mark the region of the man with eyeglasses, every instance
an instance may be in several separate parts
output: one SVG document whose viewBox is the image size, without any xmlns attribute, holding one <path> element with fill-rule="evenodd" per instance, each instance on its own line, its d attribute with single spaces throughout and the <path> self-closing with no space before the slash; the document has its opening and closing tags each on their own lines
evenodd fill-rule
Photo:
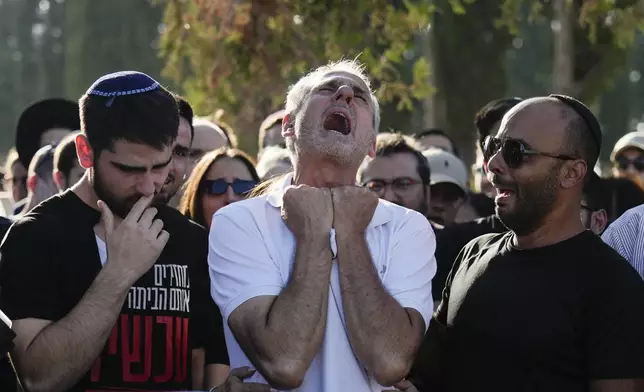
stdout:
<svg viewBox="0 0 644 392">
<path fill-rule="evenodd" d="M 610 158 L 613 165 L 613 176 L 620 178 L 628 178 L 632 180 L 642 188 L 644 189 L 644 132 L 638 131 L 628 133 L 618 140 L 614 147 Z"/>
<path fill-rule="evenodd" d="M 430 168 L 422 153 L 416 149 L 414 140 L 409 137 L 392 133 L 381 133 L 377 136 L 375 157 L 366 157 L 358 171 L 357 181 L 360 185 L 369 189 L 383 199 L 426 215 L 429 211 L 430 195 Z"/>
<path fill-rule="evenodd" d="M 602 135 L 598 121 L 585 105 L 571 97 L 553 95 L 524 100 L 504 115 L 498 135 L 486 144 L 485 161 L 489 178 L 497 192 L 495 202 L 497 216 L 511 230 L 505 233 L 484 235 L 470 242 L 461 252 L 451 272 L 438 310 L 427 334 L 426 344 L 433 348 L 422 372 L 418 372 L 428 390 L 467 391 L 574 391 L 617 392 L 644 391 L 644 283 L 630 265 L 596 235 L 584 229 L 581 221 L 582 189 L 599 155 Z"/>
</svg>

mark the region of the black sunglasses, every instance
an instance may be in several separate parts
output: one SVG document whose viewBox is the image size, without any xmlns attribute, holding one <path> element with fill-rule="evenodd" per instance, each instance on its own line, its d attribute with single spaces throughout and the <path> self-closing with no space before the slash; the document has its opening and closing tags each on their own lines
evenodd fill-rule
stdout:
<svg viewBox="0 0 644 392">
<path fill-rule="evenodd" d="M 616 166 L 622 170 L 627 170 L 631 164 L 638 172 L 644 171 L 644 156 L 639 156 L 632 160 L 627 158 L 628 157 L 620 156 L 615 159 Z"/>
<path fill-rule="evenodd" d="M 246 180 L 236 179 L 232 182 L 228 182 L 223 179 L 217 179 L 215 180 L 207 180 L 203 181 L 202 187 L 204 188 L 207 194 L 217 195 L 221 195 L 227 192 L 229 186 L 231 186 L 235 194 L 239 195 L 243 195 L 251 191 L 257 184 L 257 182 L 253 180 Z"/>
<path fill-rule="evenodd" d="M 488 137 L 485 142 L 484 151 L 484 161 L 488 162 L 492 156 L 496 154 L 500 151 L 503 158 L 510 169 L 518 169 L 523 163 L 525 156 L 542 156 L 564 160 L 573 160 L 578 159 L 570 156 L 554 154 L 542 152 L 527 148 L 525 144 L 522 141 L 514 139 L 504 139 Z"/>
</svg>

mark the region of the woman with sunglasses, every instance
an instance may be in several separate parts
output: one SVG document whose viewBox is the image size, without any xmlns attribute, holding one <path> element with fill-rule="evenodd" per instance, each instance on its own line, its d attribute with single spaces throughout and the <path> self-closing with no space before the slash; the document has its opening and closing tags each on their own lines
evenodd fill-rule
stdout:
<svg viewBox="0 0 644 392">
<path fill-rule="evenodd" d="M 252 160 L 247 154 L 240 150 L 224 147 L 207 154 L 198 162 L 185 184 L 185 189 L 180 204 L 179 210 L 185 215 L 206 228 L 210 227 L 212 217 L 217 210 L 231 203 L 244 199 L 248 193 L 259 183 L 259 178 Z"/>
</svg>

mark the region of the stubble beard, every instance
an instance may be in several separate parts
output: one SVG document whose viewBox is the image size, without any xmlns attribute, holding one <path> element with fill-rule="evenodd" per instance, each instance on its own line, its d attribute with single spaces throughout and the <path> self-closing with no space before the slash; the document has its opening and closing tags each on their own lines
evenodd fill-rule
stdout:
<svg viewBox="0 0 644 392">
<path fill-rule="evenodd" d="M 515 196 L 515 207 L 513 211 L 505 212 L 500 211 L 498 207 L 494 209 L 502 223 L 516 234 L 520 236 L 528 235 L 538 229 L 543 223 L 547 215 L 553 210 L 556 203 L 556 184 L 557 178 L 549 173 L 544 180 L 538 183 L 533 183 L 519 187 Z"/>
<path fill-rule="evenodd" d="M 315 121 L 304 115 L 297 119 L 296 118 L 295 129 L 296 138 L 295 145 L 296 152 L 301 156 L 313 154 L 324 158 L 331 159 L 341 166 L 359 165 L 367 155 L 368 141 L 363 138 L 353 138 L 352 135 L 342 135 L 333 131 L 324 130 L 320 122 Z M 328 132 L 330 135 L 323 135 L 322 132 Z"/>
</svg>

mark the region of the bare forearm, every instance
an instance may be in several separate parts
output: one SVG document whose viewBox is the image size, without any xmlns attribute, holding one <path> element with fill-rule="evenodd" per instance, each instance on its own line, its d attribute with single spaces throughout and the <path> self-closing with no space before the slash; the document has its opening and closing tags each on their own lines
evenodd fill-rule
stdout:
<svg viewBox="0 0 644 392">
<path fill-rule="evenodd" d="M 35 391 L 65 390 L 78 381 L 89 369 L 100 354 L 109 335 L 116 321 L 131 285 L 106 267 L 97 277 L 76 307 L 62 319 L 45 327 L 35 338 L 29 346 L 20 361 L 22 373 L 28 390 Z"/>
<path fill-rule="evenodd" d="M 319 241 L 308 241 L 297 245 L 294 268 L 287 286 L 275 300 L 269 312 L 266 316 L 264 328 L 259 331 L 261 344 L 258 354 L 272 363 L 281 363 L 280 368 L 308 369 L 322 342 L 326 325 L 328 302 L 328 294 L 332 255 L 329 246 L 328 237 Z"/>
<path fill-rule="evenodd" d="M 342 293 L 343 309 L 350 342 L 358 358 L 367 369 L 373 373 L 381 384 L 397 382 L 396 376 L 404 377 L 410 366 L 422 339 L 422 328 L 414 324 L 406 310 L 385 290 L 375 269 L 363 234 L 344 233 L 337 236 L 338 246 L 339 279 Z"/>
</svg>

